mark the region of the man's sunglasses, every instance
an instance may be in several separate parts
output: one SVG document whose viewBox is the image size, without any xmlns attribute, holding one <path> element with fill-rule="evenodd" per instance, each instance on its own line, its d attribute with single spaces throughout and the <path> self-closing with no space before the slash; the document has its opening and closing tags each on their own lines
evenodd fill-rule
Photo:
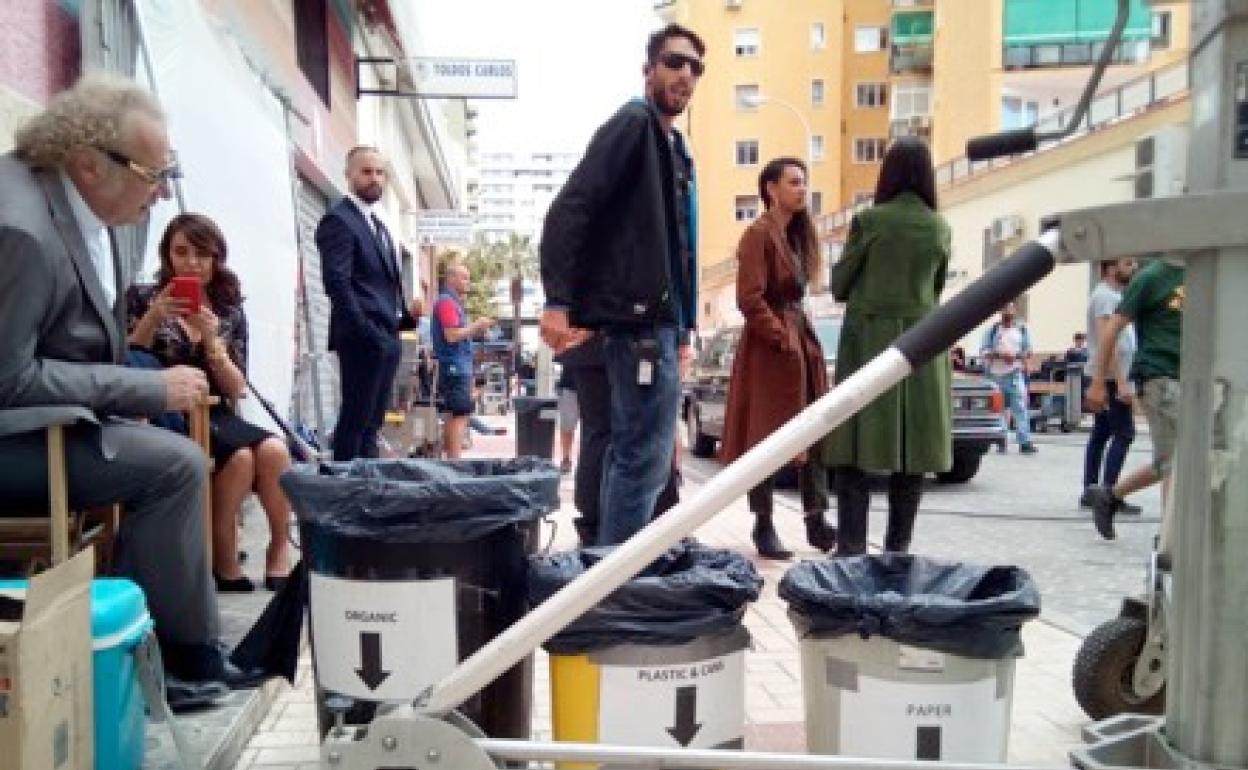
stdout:
<svg viewBox="0 0 1248 770">
<path fill-rule="evenodd" d="M 127 168 L 149 184 L 154 186 L 166 183 L 174 179 L 182 178 L 182 173 L 176 158 L 163 168 L 155 169 L 139 163 L 119 152 L 99 146 L 98 149 L 111 160 L 120 165 Z"/>
<path fill-rule="evenodd" d="M 688 64 L 694 76 L 698 77 L 702 76 L 705 70 L 705 64 L 701 59 L 670 51 L 660 54 L 659 61 L 663 66 L 674 71 L 680 71 Z"/>
</svg>

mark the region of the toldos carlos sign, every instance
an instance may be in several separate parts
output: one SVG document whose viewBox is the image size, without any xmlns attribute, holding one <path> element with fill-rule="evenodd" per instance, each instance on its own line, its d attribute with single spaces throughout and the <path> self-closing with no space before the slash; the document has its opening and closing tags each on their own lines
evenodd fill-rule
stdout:
<svg viewBox="0 0 1248 770">
<path fill-rule="evenodd" d="M 514 60 L 492 60 L 418 57 L 407 60 L 414 82 L 414 95 L 429 98 L 494 98 L 511 99 L 516 97 L 517 89 L 516 64 Z"/>
</svg>

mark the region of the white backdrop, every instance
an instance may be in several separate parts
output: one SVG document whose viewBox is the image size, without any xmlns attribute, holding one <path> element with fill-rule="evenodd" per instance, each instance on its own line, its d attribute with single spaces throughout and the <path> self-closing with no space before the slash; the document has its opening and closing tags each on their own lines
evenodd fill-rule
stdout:
<svg viewBox="0 0 1248 770">
<path fill-rule="evenodd" d="M 212 31 L 197 2 L 182 0 L 140 0 L 137 4 L 152 58 L 156 90 L 169 119 L 172 141 L 185 175 L 182 185 L 187 211 L 208 215 L 220 226 L 228 241 L 228 265 L 240 276 L 250 328 L 249 377 L 261 393 L 284 414 L 290 404 L 295 352 L 295 324 L 298 257 L 288 149 L 280 104 L 247 66 L 235 46 Z M 143 274 L 150 279 L 158 268 L 157 245 L 168 221 L 178 213 L 176 199 L 153 208 Z M 260 425 L 272 424 L 254 397 L 243 401 L 244 416 Z M 140 63 L 139 80 L 146 72 Z"/>
</svg>

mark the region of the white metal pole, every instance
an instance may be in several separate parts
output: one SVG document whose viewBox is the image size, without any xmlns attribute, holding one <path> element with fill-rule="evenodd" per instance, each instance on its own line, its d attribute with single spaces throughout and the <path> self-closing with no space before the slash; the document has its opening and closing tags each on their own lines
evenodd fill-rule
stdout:
<svg viewBox="0 0 1248 770">
<path fill-rule="evenodd" d="M 869 403 L 910 374 L 912 361 L 922 364 L 954 342 L 1011 298 L 1026 290 L 1052 269 L 1054 254 L 1058 253 L 1059 232 L 1051 229 L 1041 235 L 898 338 L 894 344 L 711 479 L 696 494 L 641 530 L 609 555 L 460 664 L 454 671 L 423 694 L 415 705 L 422 711 L 440 714 L 456 708 L 644 568 L 678 540 L 686 536 Z"/>
<path fill-rule="evenodd" d="M 472 655 L 422 697 L 417 705 L 427 712 L 442 713 L 460 705 L 648 565 L 672 545 L 741 497 L 750 489 L 910 373 L 910 362 L 895 348 L 889 348 L 709 481 L 690 500 L 681 503 L 614 550 L 611 554 Z"/>
</svg>

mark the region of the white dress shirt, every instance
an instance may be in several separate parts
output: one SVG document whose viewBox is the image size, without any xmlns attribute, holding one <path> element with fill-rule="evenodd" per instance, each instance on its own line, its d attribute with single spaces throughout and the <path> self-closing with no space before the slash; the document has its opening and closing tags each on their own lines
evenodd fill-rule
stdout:
<svg viewBox="0 0 1248 770">
<path fill-rule="evenodd" d="M 110 309 L 114 308 L 117 297 L 116 269 L 112 251 L 111 241 L 106 225 L 96 216 L 67 175 L 61 172 L 61 180 L 65 188 L 72 213 L 86 246 L 90 260 L 95 269 L 95 274 Z"/>
</svg>

